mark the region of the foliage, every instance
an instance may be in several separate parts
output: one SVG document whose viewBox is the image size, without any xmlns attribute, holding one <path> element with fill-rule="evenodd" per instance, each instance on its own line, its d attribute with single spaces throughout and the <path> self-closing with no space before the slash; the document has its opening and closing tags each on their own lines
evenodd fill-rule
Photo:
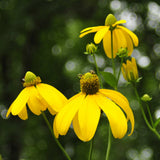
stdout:
<svg viewBox="0 0 160 160">
<path fill-rule="evenodd" d="M 145 93 L 149 93 L 153 99 L 149 102 L 151 113 L 158 122 L 154 124 L 159 129 L 159 114 L 160 109 L 159 92 L 160 69 L 159 65 L 160 55 L 160 36 L 159 28 L 160 24 L 159 11 L 160 6 L 158 1 L 139 1 L 135 0 L 131 1 L 91 0 L 36 0 L 32 1 L 22 0 L 1 0 L 0 3 L 0 89 L 0 115 L 0 154 L 4 160 L 24 160 L 65 159 L 59 149 L 52 139 L 43 119 L 32 114 L 29 114 L 29 120 L 23 121 L 15 117 L 11 117 L 5 121 L 5 113 L 22 88 L 21 80 L 25 72 L 29 70 L 33 71 L 36 75 L 40 75 L 43 82 L 53 85 L 69 98 L 80 91 L 78 73 L 84 73 L 92 69 L 95 70 L 92 57 L 84 55 L 85 47 L 88 42 L 92 42 L 93 35 L 89 35 L 83 39 L 79 39 L 79 31 L 88 26 L 102 25 L 107 14 L 112 13 L 117 17 L 122 17 L 128 21 L 127 27 L 135 32 L 138 36 L 140 41 L 140 46 L 132 53 L 138 61 L 139 75 L 144 78 L 138 83 L 138 90 L 141 96 Z M 159 160 L 160 154 L 159 149 L 160 145 L 157 141 L 157 137 L 148 129 L 142 117 L 139 106 L 133 91 L 132 87 L 128 86 L 126 91 L 124 80 L 120 77 L 120 87 L 118 88 L 129 100 L 135 116 L 135 130 L 133 135 L 119 140 L 114 139 L 111 150 L 110 159 L 127 160 L 140 159 L 153 160 Z M 87 159 L 89 148 L 89 143 L 82 143 L 76 136 L 71 128 L 66 137 L 60 137 L 61 142 L 71 157 L 76 160 Z M 96 135 L 93 154 L 94 159 L 104 159 L 107 146 L 107 132 L 106 119 L 101 119 Z M 101 71 L 110 71 L 111 65 L 104 54 L 102 46 L 100 45 L 98 54 L 96 55 L 97 63 Z M 53 117 L 47 113 L 52 124 Z M 111 87 L 105 84 L 105 88 Z M 128 20 L 132 18 L 132 23 Z"/>
</svg>

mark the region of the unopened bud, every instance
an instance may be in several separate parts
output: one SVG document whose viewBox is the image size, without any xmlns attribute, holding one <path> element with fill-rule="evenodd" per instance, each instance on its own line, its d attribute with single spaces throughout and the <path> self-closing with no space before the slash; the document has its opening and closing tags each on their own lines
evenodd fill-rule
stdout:
<svg viewBox="0 0 160 160">
<path fill-rule="evenodd" d="M 127 57 L 128 57 L 128 49 L 126 48 L 121 47 L 118 51 L 117 54 L 120 58 Z"/>
<path fill-rule="evenodd" d="M 147 101 L 151 101 L 152 99 L 148 94 L 144 94 L 141 98 L 142 101 L 147 102 Z"/>
<path fill-rule="evenodd" d="M 96 53 L 97 49 L 97 46 L 95 44 L 91 43 L 90 43 L 86 45 L 86 52 L 83 53 L 88 54 L 92 54 Z"/>
</svg>

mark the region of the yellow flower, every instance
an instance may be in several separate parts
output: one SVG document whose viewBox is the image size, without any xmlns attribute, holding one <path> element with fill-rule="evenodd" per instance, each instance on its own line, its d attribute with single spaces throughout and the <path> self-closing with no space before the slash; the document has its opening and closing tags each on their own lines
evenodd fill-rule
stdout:
<svg viewBox="0 0 160 160">
<path fill-rule="evenodd" d="M 138 71 L 135 58 L 132 58 L 130 62 L 128 59 L 126 63 L 127 64 L 123 63 L 121 68 L 123 76 L 125 79 L 126 80 L 129 82 L 134 82 L 139 78 L 138 75 Z"/>
<path fill-rule="evenodd" d="M 110 124 L 112 133 L 115 138 L 123 138 L 127 131 L 128 126 L 127 123 L 129 119 L 131 123 L 131 131 L 129 135 L 131 135 L 134 129 L 134 116 L 129 104 L 128 100 L 120 93 L 116 91 L 107 89 L 99 89 L 100 85 L 99 84 L 99 79 L 97 75 L 93 73 L 89 72 L 81 76 L 80 82 L 81 86 L 81 92 L 70 98 L 67 103 L 56 116 L 54 120 L 53 127 L 54 133 L 57 138 L 61 135 L 66 135 L 72 122 L 73 126 L 75 132 L 79 139 L 83 141 L 88 141 L 92 139 L 95 133 L 100 119 L 101 111 L 103 111 L 108 119 Z"/>
<path fill-rule="evenodd" d="M 124 27 L 118 24 L 126 23 L 126 21 L 125 20 L 121 20 L 117 21 L 115 17 L 111 14 L 109 14 L 106 19 L 105 22 L 105 26 L 100 26 L 90 27 L 82 30 L 80 36 L 80 38 L 90 33 L 97 32 L 94 37 L 94 41 L 96 44 L 100 43 L 103 38 L 103 47 L 107 57 L 112 58 L 111 45 L 111 40 L 113 38 L 113 58 L 115 58 L 119 48 L 127 48 L 128 50 L 128 55 L 129 57 L 132 53 L 133 49 L 133 45 L 137 47 L 139 42 L 137 36 L 131 31 Z M 111 32 L 112 34 L 112 38 L 111 37 Z"/>
<path fill-rule="evenodd" d="M 43 110 L 44 112 L 47 108 L 50 112 L 50 113 L 54 115 L 55 114 L 60 111 L 60 110 L 62 107 L 67 101 L 66 97 L 60 92 L 55 88 L 47 84 L 41 83 L 41 79 L 31 72 L 29 70 L 25 75 L 23 86 L 25 87 L 20 93 L 13 103 L 11 105 L 7 112 L 6 117 L 8 117 L 11 112 L 13 116 L 18 115 L 22 120 L 26 120 L 28 117 L 26 104 L 27 104 L 30 110 L 36 115 L 40 115 Z"/>
</svg>

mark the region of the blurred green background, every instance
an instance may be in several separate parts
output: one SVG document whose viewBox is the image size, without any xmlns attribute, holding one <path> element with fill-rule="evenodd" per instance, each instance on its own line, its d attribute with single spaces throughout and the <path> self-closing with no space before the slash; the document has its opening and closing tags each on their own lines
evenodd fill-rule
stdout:
<svg viewBox="0 0 160 160">
<path fill-rule="evenodd" d="M 160 90 L 159 86 L 160 76 L 160 0 L 151 1 L 145 0 L 130 0 L 126 1 L 110 0 L 34 0 L 30 1 L 26 0 L 0 0 L 0 154 L 4 160 L 64 160 L 65 158 L 53 139 L 46 125 L 42 116 L 36 116 L 28 110 L 29 116 L 29 120 L 23 121 L 17 117 L 10 116 L 8 120 L 5 117 L 6 112 L 10 105 L 22 89 L 21 79 L 24 77 L 25 72 L 29 70 L 41 77 L 43 82 L 52 85 L 62 92 L 68 98 L 69 98 L 80 91 L 78 74 L 87 72 L 92 69 L 95 70 L 92 57 L 84 54 L 86 44 L 92 42 L 94 34 L 88 35 L 81 39 L 79 38 L 79 34 L 82 29 L 92 26 L 104 25 L 105 18 L 109 13 L 113 13 L 118 20 L 123 19 L 127 20 L 125 26 L 137 34 L 139 38 L 140 44 L 134 51 L 132 56 L 136 57 L 139 70 L 139 75 L 143 77 L 138 87 L 139 92 L 141 96 L 145 93 L 150 94 L 153 98 L 150 104 L 152 114 L 155 120 L 160 117 Z M 142 117 L 140 109 L 132 88 L 129 84 L 128 86 L 121 75 L 118 90 L 124 94 L 129 100 L 135 116 L 135 129 L 133 135 L 129 137 L 126 135 L 122 140 L 112 139 L 112 146 L 110 156 L 110 160 L 160 160 L 160 141 L 147 127 Z M 87 159 L 89 148 L 89 142 L 83 142 L 78 139 L 71 128 L 67 135 L 59 138 L 60 141 L 73 160 L 78 160 Z M 100 121 L 94 140 L 93 160 L 104 160 L 107 147 L 108 130 L 107 129 L 107 117 Z M 111 63 L 105 55 L 103 51 L 102 44 L 100 44 L 98 53 L 96 57 L 98 65 L 101 71 L 111 71 Z M 49 117 L 50 123 L 53 123 L 53 117 L 46 111 L 47 116 Z M 111 88 L 106 84 L 104 84 L 105 88 Z"/>
</svg>

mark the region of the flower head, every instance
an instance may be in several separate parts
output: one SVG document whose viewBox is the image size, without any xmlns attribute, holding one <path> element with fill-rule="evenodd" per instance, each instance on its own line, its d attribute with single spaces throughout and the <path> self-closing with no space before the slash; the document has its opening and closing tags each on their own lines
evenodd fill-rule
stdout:
<svg viewBox="0 0 160 160">
<path fill-rule="evenodd" d="M 111 14 L 109 14 L 106 18 L 104 26 L 100 26 L 90 27 L 82 30 L 80 36 L 80 38 L 90 33 L 96 32 L 95 36 L 94 37 L 94 42 L 97 44 L 101 42 L 102 39 L 103 41 L 103 47 L 106 54 L 108 58 L 115 58 L 119 48 L 127 48 L 128 50 L 128 56 L 130 56 L 131 55 L 133 50 L 133 46 L 138 46 L 138 39 L 136 35 L 131 31 L 124 27 L 118 24 L 126 23 L 126 21 L 125 20 L 121 20 L 117 21 L 117 19 Z M 111 49 L 112 49 L 111 45 L 111 41 L 113 38 L 113 57 L 112 57 L 112 53 Z M 112 36 L 111 38 L 111 34 L 112 32 Z"/>
<path fill-rule="evenodd" d="M 104 112 L 110 124 L 113 136 L 116 138 L 123 138 L 127 131 L 128 126 L 127 123 L 129 119 L 132 126 L 130 134 L 131 135 L 134 129 L 134 117 L 128 101 L 122 94 L 116 91 L 107 89 L 99 89 L 99 81 L 98 76 L 94 73 L 89 72 L 81 76 L 80 82 L 81 86 L 81 92 L 70 98 L 67 103 L 56 116 L 54 120 L 53 127 L 55 136 L 58 138 L 59 134 L 65 136 L 72 122 L 73 126 L 75 132 L 79 139 L 83 141 L 88 141 L 92 139 L 96 131 L 99 121 L 101 113 L 101 109 Z"/>
<path fill-rule="evenodd" d="M 121 68 L 123 76 L 125 79 L 126 80 L 129 82 L 136 82 L 137 81 L 139 77 L 138 76 L 138 71 L 135 58 L 132 58 L 130 62 L 128 59 L 126 63 L 127 64 L 123 63 Z"/>
<path fill-rule="evenodd" d="M 25 74 L 25 76 L 23 80 L 24 81 L 23 86 L 25 87 L 20 93 L 13 103 L 11 105 L 7 112 L 6 117 L 8 117 L 11 112 L 14 115 L 18 115 L 21 119 L 26 120 L 28 117 L 26 104 L 27 104 L 30 110 L 36 115 L 40 115 L 43 110 L 44 112 L 47 108 L 50 112 L 50 113 L 54 115 L 55 113 L 59 112 L 62 107 L 67 101 L 66 97 L 60 92 L 55 88 L 50 85 L 42 83 L 40 77 L 38 77 L 33 73 L 29 71 Z"/>
</svg>

